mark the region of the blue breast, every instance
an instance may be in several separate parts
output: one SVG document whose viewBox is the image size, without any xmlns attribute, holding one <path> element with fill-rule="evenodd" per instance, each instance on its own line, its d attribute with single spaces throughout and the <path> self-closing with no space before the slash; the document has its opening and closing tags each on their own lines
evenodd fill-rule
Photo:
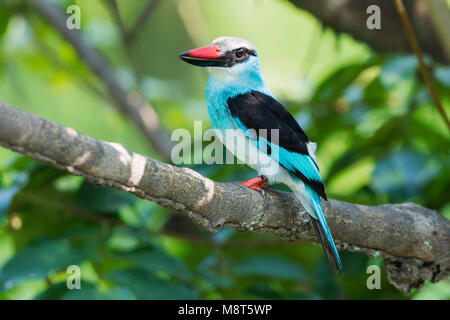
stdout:
<svg viewBox="0 0 450 320">
<path fill-rule="evenodd" d="M 265 85 L 260 73 L 258 60 L 252 58 L 241 65 L 239 74 L 234 81 L 225 81 L 216 79 L 212 76 L 209 78 L 206 89 L 206 96 L 208 112 L 210 119 L 213 128 L 222 130 L 229 129 L 236 129 L 236 125 L 234 123 L 227 105 L 227 100 L 240 94 L 244 94 L 253 91 L 259 91 L 267 94 L 272 95 L 270 91 Z"/>
</svg>

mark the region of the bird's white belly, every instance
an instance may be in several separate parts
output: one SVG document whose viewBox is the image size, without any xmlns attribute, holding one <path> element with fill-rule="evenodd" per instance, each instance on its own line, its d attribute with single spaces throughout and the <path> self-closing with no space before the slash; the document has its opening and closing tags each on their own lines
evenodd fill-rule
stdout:
<svg viewBox="0 0 450 320">
<path fill-rule="evenodd" d="M 216 134 L 228 150 L 241 162 L 246 164 L 258 172 L 258 175 L 265 175 L 269 180 L 269 184 L 279 183 L 280 182 L 285 184 L 296 194 L 308 213 L 316 218 L 316 214 L 304 184 L 301 180 L 291 175 L 284 167 L 280 165 L 278 161 L 264 152 L 258 149 L 257 145 L 240 130 L 233 130 L 234 134 L 231 137 L 222 131 L 216 129 Z"/>
<path fill-rule="evenodd" d="M 252 140 L 248 137 L 240 130 L 233 130 L 231 129 L 225 133 L 221 130 L 216 130 L 216 134 L 228 150 L 242 163 L 246 164 L 258 172 L 258 175 L 264 175 L 269 179 L 269 183 L 273 183 L 282 182 L 288 184 L 293 183 L 291 176 L 279 163 L 278 161 L 263 151 L 259 150 L 254 140 Z M 229 134 L 232 130 L 233 134 Z"/>
</svg>

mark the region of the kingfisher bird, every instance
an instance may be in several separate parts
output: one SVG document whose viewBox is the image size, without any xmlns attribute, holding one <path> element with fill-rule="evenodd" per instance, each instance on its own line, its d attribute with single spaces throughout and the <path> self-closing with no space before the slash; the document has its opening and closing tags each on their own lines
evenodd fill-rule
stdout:
<svg viewBox="0 0 450 320">
<path fill-rule="evenodd" d="M 307 212 L 331 267 L 335 273 L 344 272 L 341 261 L 322 209 L 321 198 L 327 200 L 324 184 L 319 173 L 319 169 L 315 155 L 316 143 L 311 142 L 296 120 L 289 112 L 275 97 L 264 81 L 261 74 L 258 53 L 255 47 L 250 41 L 236 37 L 218 37 L 208 46 L 183 52 L 178 56 L 184 61 L 196 66 L 207 67 L 210 73 L 206 89 L 207 108 L 211 123 L 222 143 L 238 159 L 247 164 L 258 172 L 258 177 L 240 183 L 247 187 L 261 192 L 269 186 L 265 183 L 284 183 L 292 190 Z M 226 130 L 234 130 L 245 147 L 238 147 L 238 139 L 229 139 Z M 262 133 L 264 131 L 277 131 L 277 139 Z"/>
</svg>

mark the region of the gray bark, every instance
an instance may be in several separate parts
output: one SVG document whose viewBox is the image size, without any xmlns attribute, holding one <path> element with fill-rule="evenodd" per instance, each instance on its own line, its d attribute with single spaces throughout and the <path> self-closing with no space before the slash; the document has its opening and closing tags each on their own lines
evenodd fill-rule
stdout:
<svg viewBox="0 0 450 320">
<path fill-rule="evenodd" d="M 224 227 L 231 227 L 239 231 L 271 232 L 287 240 L 305 239 L 317 243 L 306 212 L 293 194 L 269 189 L 264 196 L 237 183 L 225 183 L 215 182 L 190 169 L 171 165 L 151 159 L 130 151 L 119 144 L 101 141 L 77 132 L 71 128 L 53 123 L 0 102 L 0 145 L 50 165 L 84 177 L 94 184 L 108 186 L 129 192 L 188 216 L 195 223 L 206 231 L 215 232 Z M 369 206 L 348 203 L 331 199 L 323 204 L 326 217 L 339 249 L 364 252 L 371 256 L 383 257 L 389 281 L 399 289 L 408 292 L 413 288 L 420 288 L 426 280 L 437 282 L 448 277 L 450 273 L 450 221 L 435 211 L 410 203 Z"/>
<path fill-rule="evenodd" d="M 324 26 L 329 27 L 338 33 L 348 33 L 358 40 L 365 42 L 377 52 L 391 54 L 394 52 L 402 53 L 407 52 L 412 53 L 411 49 L 392 0 L 288 0 L 293 4 L 299 8 L 309 12 L 322 22 Z M 445 63 L 450 61 L 445 50 L 446 42 L 441 42 L 438 36 L 439 32 L 434 28 L 430 14 L 429 1 L 419 0 L 405 0 L 404 4 L 420 46 L 425 53 L 430 55 L 436 60 Z M 381 30 L 369 30 L 366 26 L 366 21 L 369 15 L 365 12 L 370 5 L 378 5 L 381 10 Z M 444 2 L 446 0 L 437 0 Z"/>
</svg>

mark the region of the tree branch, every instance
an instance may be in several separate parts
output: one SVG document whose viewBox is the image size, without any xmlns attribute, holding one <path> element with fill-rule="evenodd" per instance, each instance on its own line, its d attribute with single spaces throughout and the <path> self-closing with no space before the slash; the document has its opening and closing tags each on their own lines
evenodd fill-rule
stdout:
<svg viewBox="0 0 450 320">
<path fill-rule="evenodd" d="M 225 227 L 231 227 L 239 231 L 271 232 L 287 240 L 306 239 L 318 243 L 306 213 L 293 194 L 269 189 L 264 196 L 237 183 L 222 183 L 211 181 L 191 169 L 172 166 L 129 151 L 119 144 L 100 141 L 77 132 L 73 129 L 53 123 L 0 102 L 0 145 L 45 163 L 83 177 L 94 184 L 107 186 L 126 191 L 188 216 L 199 226 L 211 233 Z M 426 280 L 436 282 L 450 276 L 450 222 L 438 213 L 412 203 L 365 206 L 332 200 L 323 203 L 324 211 L 339 249 L 362 251 L 369 255 L 383 257 L 389 281 L 398 288 L 407 292 L 414 288 L 420 288 Z"/>
<path fill-rule="evenodd" d="M 77 30 L 69 30 L 66 25 L 65 15 L 58 8 L 51 4 L 46 0 L 28 0 L 34 7 L 45 19 L 50 24 L 60 33 L 62 37 L 74 47 L 79 56 L 99 79 L 103 82 L 112 101 L 119 111 L 132 120 L 139 128 L 151 144 L 152 147 L 166 160 L 170 159 L 170 141 L 167 134 L 160 125 L 159 118 L 154 108 L 148 103 L 136 92 L 130 93 L 126 92 L 120 85 L 108 61 L 93 47 L 83 39 Z"/>
<path fill-rule="evenodd" d="M 401 25 L 397 15 L 393 1 L 378 0 L 287 0 L 291 3 L 301 9 L 308 11 L 318 19 L 326 26 L 331 28 L 338 33 L 347 33 L 351 35 L 356 39 L 366 43 L 376 51 L 381 53 L 404 52 L 411 52 L 408 40 L 404 35 L 401 29 Z M 449 62 L 448 58 L 445 53 L 444 46 L 439 40 L 432 25 L 429 12 L 426 1 L 408 1 L 406 4 L 406 9 L 411 19 L 413 29 L 417 31 L 417 36 L 420 47 L 423 48 L 424 52 L 431 55 L 434 59 L 443 63 Z M 369 6 L 374 4 L 379 6 L 381 10 L 381 30 L 369 30 L 366 26 L 366 21 L 369 15 L 365 12 Z M 438 0 L 444 3 L 444 0 Z"/>
<path fill-rule="evenodd" d="M 432 18 L 431 21 L 437 35 L 438 36 L 443 47 L 448 61 L 450 61 L 450 38 L 448 34 L 448 30 L 450 30 L 450 11 L 448 2 L 439 0 L 430 0 L 426 1 L 429 13 Z"/>
<path fill-rule="evenodd" d="M 125 43 L 125 36 L 127 32 L 120 14 L 119 8 L 116 0 L 108 0 L 109 5 L 114 21 L 118 26 L 123 40 Z"/>
<path fill-rule="evenodd" d="M 147 5 L 140 16 L 139 17 L 134 25 L 130 30 L 125 33 L 125 42 L 129 45 L 133 42 L 137 34 L 141 28 L 152 14 L 161 2 L 161 0 L 149 0 L 149 1 Z"/>
<path fill-rule="evenodd" d="M 430 95 L 438 111 L 446 124 L 448 129 L 450 130 L 450 122 L 447 116 L 443 107 L 439 96 L 433 84 L 432 78 L 424 61 L 420 47 L 418 43 L 410 22 L 404 6 L 402 0 L 394 0 L 398 13 L 402 21 L 403 27 L 410 43 L 414 53 L 417 57 L 421 73 Z"/>
</svg>

